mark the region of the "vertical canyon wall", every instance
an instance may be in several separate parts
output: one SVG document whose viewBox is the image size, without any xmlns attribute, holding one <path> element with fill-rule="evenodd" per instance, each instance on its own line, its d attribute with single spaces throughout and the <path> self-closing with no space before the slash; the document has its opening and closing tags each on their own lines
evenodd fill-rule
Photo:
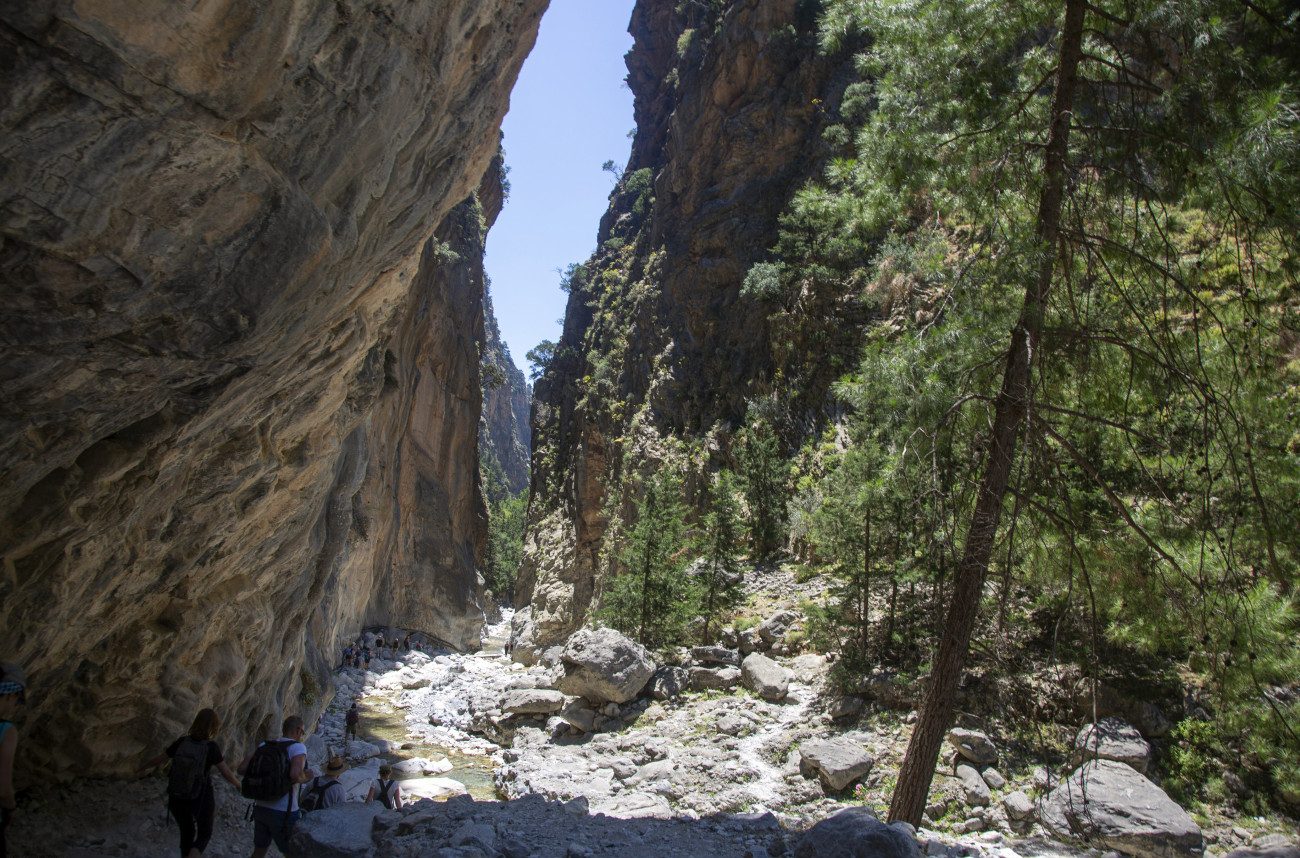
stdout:
<svg viewBox="0 0 1300 858">
<path fill-rule="evenodd" d="M 0 7 L 0 292 L 0 343 L 0 653 L 28 668 L 32 689 L 26 767 L 50 766 L 55 775 L 122 772 L 187 724 L 197 708 L 213 704 L 241 743 L 290 711 L 314 712 L 324 701 L 319 681 L 343 636 L 367 622 L 412 625 L 462 647 L 476 644 L 481 592 L 474 565 L 483 540 L 483 507 L 476 470 L 482 275 L 473 256 L 492 208 L 471 198 L 480 184 L 499 201 L 499 180 L 490 169 L 511 86 L 533 41 L 546 0 L 446 0 L 428 3 L 274 0 L 265 3 L 68 0 Z"/>
<path fill-rule="evenodd" d="M 798 187 L 821 169 L 831 150 L 821 139 L 852 76 L 848 55 L 822 56 L 816 49 L 817 3 L 804 0 L 734 0 L 711 4 L 681 4 L 666 0 L 638 0 L 630 28 L 636 42 L 627 59 L 637 125 L 631 156 L 600 226 L 597 249 L 570 293 L 563 334 L 554 359 L 536 385 L 531 514 L 515 603 L 530 607 L 515 620 L 516 655 L 522 659 L 567 635 L 585 621 L 607 573 L 601 561 L 611 516 L 628 512 L 627 475 L 652 466 L 682 442 L 695 444 L 708 456 L 719 452 L 745 414 L 747 400 L 769 391 L 774 366 L 766 308 L 740 294 L 746 272 L 766 255 L 776 240 L 781 213 Z"/>
</svg>

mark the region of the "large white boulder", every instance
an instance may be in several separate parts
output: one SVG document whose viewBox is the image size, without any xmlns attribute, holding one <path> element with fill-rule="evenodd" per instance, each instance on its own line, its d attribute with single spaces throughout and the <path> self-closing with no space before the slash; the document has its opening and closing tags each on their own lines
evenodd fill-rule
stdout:
<svg viewBox="0 0 1300 858">
<path fill-rule="evenodd" d="M 1040 822 L 1057 837 L 1071 837 L 1097 843 L 1125 854 L 1150 858 L 1182 858 L 1203 853 L 1202 833 L 1195 821 L 1160 788 L 1125 763 L 1109 760 L 1097 760 L 1084 763 L 1042 801 L 1039 811 Z"/>
<path fill-rule="evenodd" d="M 1075 741 L 1075 762 L 1079 763 L 1094 759 L 1112 760 L 1131 766 L 1135 771 L 1145 774 L 1151 758 L 1151 747 L 1142 737 L 1138 729 L 1118 718 L 1109 717 L 1084 726 L 1077 735 Z"/>
<path fill-rule="evenodd" d="M 839 792 L 867 774 L 874 764 L 874 760 L 865 747 L 850 739 L 843 737 L 836 737 L 831 739 L 808 741 L 800 745 L 800 771 L 805 778 L 818 777 L 826 792 Z"/>
<path fill-rule="evenodd" d="M 372 830 L 374 817 L 384 809 L 381 803 L 344 802 L 335 806 L 306 814 L 295 825 L 287 858 L 369 858 L 373 851 Z"/>
<path fill-rule="evenodd" d="M 600 703 L 608 702 L 623 703 L 635 699 L 654 674 L 655 664 L 642 646 L 613 629 L 580 629 L 569 638 L 562 651 L 563 673 L 555 685 L 559 691 Z"/>
<path fill-rule="evenodd" d="M 902 824 L 888 825 L 876 818 L 869 809 L 862 807 L 851 807 L 817 823 L 803 835 L 794 851 L 795 858 L 921 858 L 916 840 Z"/>
<path fill-rule="evenodd" d="M 561 692 L 549 689 L 521 689 L 507 692 L 501 705 L 503 711 L 510 714 L 523 715 L 543 715 L 559 711 L 565 705 L 565 698 Z"/>
<path fill-rule="evenodd" d="M 756 652 L 746 656 L 741 665 L 742 682 L 745 687 L 765 700 L 774 702 L 784 700 L 787 695 L 792 675 L 790 671 L 773 660 Z"/>
</svg>

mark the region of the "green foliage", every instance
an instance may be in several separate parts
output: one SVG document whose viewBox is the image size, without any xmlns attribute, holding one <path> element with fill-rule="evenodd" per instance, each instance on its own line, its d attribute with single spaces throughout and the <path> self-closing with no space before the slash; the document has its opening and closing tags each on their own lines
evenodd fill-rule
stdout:
<svg viewBox="0 0 1300 858">
<path fill-rule="evenodd" d="M 485 577 L 488 586 L 498 598 L 510 599 L 522 557 L 528 499 L 526 491 L 516 495 L 506 495 L 495 502 L 489 504 L 489 524 L 487 550 L 485 561 Z"/>
<path fill-rule="evenodd" d="M 1181 665 L 1205 683 L 1215 717 L 1171 764 L 1179 783 L 1195 784 L 1206 756 L 1266 773 L 1279 794 L 1300 789 L 1299 745 L 1300 711 L 1274 689 L 1294 686 L 1300 621 L 1294 602 L 1300 534 L 1284 524 L 1300 518 L 1300 377 L 1296 242 L 1300 159 L 1296 54 L 1286 46 L 1285 7 L 1271 1 L 1249 11 L 1229 1 L 1094 3 L 1072 120 L 1066 206 L 1035 363 L 1033 396 L 992 569 L 1000 618 L 1016 585 L 1062 607 L 1062 630 L 1084 663 L 1128 653 Z M 839 52 L 872 34 L 839 112 L 852 131 L 852 150 L 794 196 L 769 268 L 751 275 L 773 302 L 773 350 L 789 384 L 802 384 L 827 316 L 820 308 L 861 306 L 890 319 L 869 334 L 858 369 L 835 389 L 846 409 L 846 448 L 822 458 L 798 494 L 815 552 L 837 579 L 836 591 L 813 628 L 828 646 L 897 658 L 925 658 L 893 651 L 930 634 L 965 535 L 1008 340 L 1041 257 L 1039 209 L 1060 3 L 913 4 L 879 0 L 831 0 L 822 19 L 823 49 Z M 866 624 L 861 591 L 887 589 L 900 614 Z M 931 592 L 935 610 L 907 611 L 905 595 L 919 583 Z M 871 517 L 871 551 L 860 534 Z"/>
<path fill-rule="evenodd" d="M 304 706 L 310 707 L 319 699 L 320 693 L 320 687 L 314 675 L 304 668 L 302 668 L 299 675 L 300 683 L 299 702 Z"/>
<path fill-rule="evenodd" d="M 631 208 L 634 215 L 641 217 L 645 216 L 653 202 L 653 171 L 648 167 L 642 167 L 625 176 L 622 185 L 622 192 L 634 198 Z"/>
<path fill-rule="evenodd" d="M 618 571 L 606 584 L 596 618 L 647 646 L 656 647 L 677 643 L 684 639 L 686 623 L 697 614 L 698 594 L 695 582 L 687 571 L 692 546 L 687 528 L 681 475 L 666 467 L 644 480 L 642 492 L 635 505 L 634 522 L 617 551 Z"/>
<path fill-rule="evenodd" d="M 547 369 L 555 356 L 557 347 L 552 340 L 544 340 L 526 353 L 526 359 L 530 365 L 530 379 L 536 381 Z"/>
<path fill-rule="evenodd" d="M 780 298 L 784 291 L 782 280 L 782 267 L 779 263 L 761 262 L 752 266 L 744 279 L 740 293 L 742 297 L 758 300 L 774 300 Z"/>
<path fill-rule="evenodd" d="M 741 518 L 734 476 L 728 471 L 718 472 L 711 485 L 702 530 L 701 546 L 703 553 L 700 576 L 700 614 L 704 621 L 700 642 L 704 644 L 712 643 L 711 634 L 719 617 L 735 609 L 743 599 L 743 580 L 740 563 Z"/>
<path fill-rule="evenodd" d="M 771 403 L 757 402 L 750 405 L 745 426 L 738 436 L 738 452 L 742 470 L 743 489 L 748 509 L 748 521 L 753 557 L 757 560 L 765 559 L 781 546 L 785 536 L 787 491 L 786 480 L 786 461 L 781 442 L 774 427 Z"/>
</svg>

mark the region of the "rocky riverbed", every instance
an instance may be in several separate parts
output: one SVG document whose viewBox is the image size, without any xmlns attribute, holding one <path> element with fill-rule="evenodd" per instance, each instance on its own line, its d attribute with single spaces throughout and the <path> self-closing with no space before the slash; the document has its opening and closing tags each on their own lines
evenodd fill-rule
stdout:
<svg viewBox="0 0 1300 858">
<path fill-rule="evenodd" d="M 1008 857 L 1101 854 L 1061 840 L 1092 825 L 1093 844 L 1134 855 L 1191 856 L 1253 844 L 1275 858 L 1294 858 L 1294 839 L 1258 825 L 1227 838 L 1212 830 L 1206 843 L 1199 825 L 1142 774 L 1149 749 L 1136 729 L 1110 721 L 1082 732 L 1079 742 L 1096 759 L 1067 779 L 1046 770 L 1021 774 L 1001 763 L 996 741 L 976 730 L 955 730 L 937 776 L 925 828 L 883 827 L 865 814 L 883 809 L 909 732 L 907 713 L 870 712 L 829 692 L 825 657 L 790 653 L 773 630 L 791 619 L 778 610 L 779 622 L 753 630 L 735 651 L 721 645 L 680 652 L 679 664 L 655 665 L 634 644 L 609 631 L 583 632 L 524 666 L 504 653 L 512 616 L 488 627 L 481 652 L 408 652 L 335 674 L 335 693 L 307 744 L 316 769 L 333 752 L 348 758 L 346 806 L 311 815 L 301 824 L 296 848 L 301 856 L 436 855 L 445 858 L 548 856 L 832 856 L 846 837 L 871 837 L 890 858 L 918 855 Z M 132 782 L 87 782 L 68 789 L 36 789 L 11 832 L 18 854 L 36 856 L 171 855 L 176 831 L 164 819 L 161 777 Z M 218 824 L 208 856 L 244 856 L 251 842 L 244 801 L 220 783 Z M 364 804 L 365 793 L 384 761 L 394 765 L 409 802 L 400 812 Z M 359 740 L 346 740 L 343 716 L 354 700 L 362 711 Z M 1077 813 L 1081 779 L 1087 775 L 1088 816 Z"/>
</svg>

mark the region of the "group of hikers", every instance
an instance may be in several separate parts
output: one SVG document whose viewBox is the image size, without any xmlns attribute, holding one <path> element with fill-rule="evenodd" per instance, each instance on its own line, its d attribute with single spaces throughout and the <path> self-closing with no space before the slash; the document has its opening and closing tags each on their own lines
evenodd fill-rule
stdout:
<svg viewBox="0 0 1300 858">
<path fill-rule="evenodd" d="M 338 778 L 348 769 L 344 757 L 331 754 L 322 772 L 313 771 L 307 764 L 306 728 L 302 717 L 291 716 L 283 720 L 280 738 L 262 742 L 231 771 L 215 739 L 221 723 L 214 709 L 206 708 L 197 714 L 189 731 L 140 768 L 141 775 L 170 760 L 167 807 L 180 828 L 180 853 L 183 858 L 200 858 L 212 837 L 216 806 L 211 774 L 213 768 L 245 797 L 252 800 L 253 858 L 264 857 L 273 842 L 281 852 L 285 852 L 300 814 L 332 807 L 347 800 L 346 790 Z M 402 808 L 401 786 L 392 777 L 392 766 L 381 765 L 378 779 L 370 784 L 365 802 L 378 800 L 388 809 Z M 354 703 L 348 719 L 354 719 L 357 708 Z M 355 719 L 348 722 L 355 736 Z"/>
<path fill-rule="evenodd" d="M 184 858 L 200 857 L 212 838 L 216 804 L 211 774 L 214 769 L 246 798 L 252 800 L 253 858 L 264 856 L 273 842 L 284 853 L 299 814 L 334 806 L 347 800 L 347 792 L 338 778 L 348 769 L 343 756 L 330 754 L 322 772 L 313 771 L 307 764 L 306 727 L 301 716 L 285 717 L 279 738 L 262 742 L 232 770 L 215 739 L 222 723 L 214 709 L 206 708 L 197 713 L 189 730 L 138 769 L 142 775 L 170 760 L 166 806 L 180 828 L 180 855 Z M 17 808 L 13 777 L 18 737 L 16 719 L 26 701 L 26 679 L 19 667 L 0 664 L 0 858 L 7 858 L 6 832 Z M 375 636 L 372 647 L 361 639 L 343 649 L 343 666 L 368 667 L 372 657 L 395 658 L 398 652 L 422 651 L 423 645 L 409 633 L 402 639 Z M 401 809 L 403 798 L 399 783 L 394 778 L 391 766 L 381 765 L 364 798 L 367 803 L 378 800 L 388 809 Z M 346 738 L 356 739 L 360 713 L 356 700 L 345 715 Z"/>
<path fill-rule="evenodd" d="M 369 669 L 372 658 L 389 659 L 396 658 L 399 652 L 423 651 L 423 644 L 417 640 L 413 641 L 411 633 L 407 633 L 400 641 L 395 637 L 386 640 L 383 634 L 376 635 L 372 646 L 360 639 L 343 647 L 341 663 L 336 671 L 348 667 Z"/>
</svg>

